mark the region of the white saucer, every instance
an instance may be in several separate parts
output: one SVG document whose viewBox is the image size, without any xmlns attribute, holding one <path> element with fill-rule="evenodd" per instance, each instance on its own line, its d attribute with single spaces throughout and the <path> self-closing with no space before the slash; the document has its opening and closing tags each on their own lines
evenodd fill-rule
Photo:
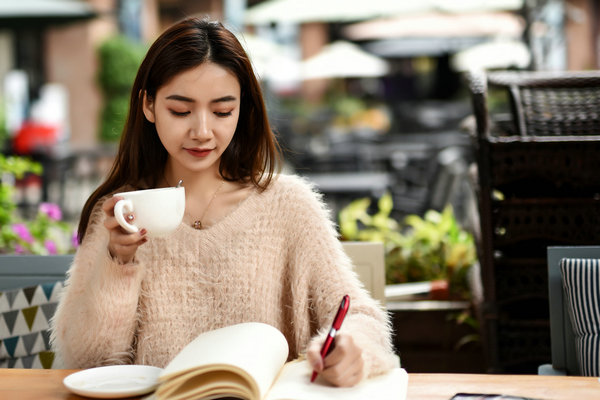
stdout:
<svg viewBox="0 0 600 400">
<path fill-rule="evenodd" d="M 116 365 L 87 369 L 71 374 L 64 378 L 63 383 L 69 390 L 76 394 L 96 398 L 115 398 L 136 396 L 148 393 L 154 390 L 158 385 L 158 377 L 163 370 L 157 367 L 141 365 Z"/>
</svg>

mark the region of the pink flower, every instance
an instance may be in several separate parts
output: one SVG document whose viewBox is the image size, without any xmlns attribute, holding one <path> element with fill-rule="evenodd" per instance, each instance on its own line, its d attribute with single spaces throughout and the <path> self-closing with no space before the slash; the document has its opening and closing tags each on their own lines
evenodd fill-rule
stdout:
<svg viewBox="0 0 600 400">
<path fill-rule="evenodd" d="M 19 238 L 28 243 L 33 243 L 34 239 L 26 225 L 22 223 L 16 223 L 18 224 L 13 224 L 12 227 L 13 231 L 19 236 Z"/>
<path fill-rule="evenodd" d="M 40 204 L 39 209 L 40 212 L 48 216 L 51 220 L 58 221 L 62 219 L 62 213 L 60 208 L 57 204 L 51 203 L 44 203 L 44 202 Z"/>
<path fill-rule="evenodd" d="M 79 245 L 78 237 L 78 233 L 76 229 L 75 229 L 72 234 L 71 239 L 71 245 L 74 247 L 72 248 L 77 248 Z"/>
<path fill-rule="evenodd" d="M 57 248 L 55 243 L 51 240 L 46 240 L 44 243 L 44 245 L 49 254 L 57 254 Z"/>
<path fill-rule="evenodd" d="M 24 254 L 25 252 L 25 248 L 22 246 L 18 244 L 15 244 L 14 249 L 14 253 L 19 254 Z"/>
</svg>

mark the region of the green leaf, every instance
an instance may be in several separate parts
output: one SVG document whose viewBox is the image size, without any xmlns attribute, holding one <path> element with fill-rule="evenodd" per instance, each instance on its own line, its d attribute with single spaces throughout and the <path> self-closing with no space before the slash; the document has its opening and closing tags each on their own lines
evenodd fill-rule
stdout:
<svg viewBox="0 0 600 400">
<path fill-rule="evenodd" d="M 368 217 L 367 210 L 370 205 L 370 200 L 367 198 L 361 198 L 352 202 L 342 209 L 339 214 L 340 233 L 345 240 L 354 240 L 357 238 L 359 230 L 358 221 L 364 223 L 368 223 Z"/>
<path fill-rule="evenodd" d="M 7 173 L 12 175 L 18 179 L 22 179 L 28 172 L 36 175 L 41 175 L 43 171 L 42 165 L 38 162 L 33 161 L 26 157 L 16 156 L 4 156 L 0 154 L 0 179 L 2 179 L 4 174 Z"/>
<path fill-rule="evenodd" d="M 393 202 L 391 194 L 387 191 L 379 200 L 378 202 L 379 212 L 381 215 L 389 216 L 393 208 Z"/>
<path fill-rule="evenodd" d="M 472 334 L 468 334 L 459 339 L 455 345 L 454 348 L 457 352 L 459 350 L 466 345 L 470 343 L 475 343 L 479 342 L 481 338 L 480 334 L 474 333 Z"/>
</svg>

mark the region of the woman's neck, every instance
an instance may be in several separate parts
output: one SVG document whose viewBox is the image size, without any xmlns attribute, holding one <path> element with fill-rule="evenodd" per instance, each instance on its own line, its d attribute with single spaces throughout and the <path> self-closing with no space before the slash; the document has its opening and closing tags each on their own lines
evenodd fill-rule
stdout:
<svg viewBox="0 0 600 400">
<path fill-rule="evenodd" d="M 179 171 L 178 169 L 167 163 L 164 173 L 165 186 L 176 186 L 179 181 L 183 181 L 182 184 L 186 189 L 186 195 L 199 196 L 201 196 L 207 192 L 211 192 L 216 187 L 220 185 L 223 180 L 218 170 L 218 167 L 213 168 L 202 171 Z"/>
</svg>

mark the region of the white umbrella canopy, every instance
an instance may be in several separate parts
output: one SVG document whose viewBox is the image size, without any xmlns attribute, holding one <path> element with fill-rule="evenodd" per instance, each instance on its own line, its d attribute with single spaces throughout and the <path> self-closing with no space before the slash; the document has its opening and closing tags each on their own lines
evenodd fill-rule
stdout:
<svg viewBox="0 0 600 400">
<path fill-rule="evenodd" d="M 294 56 L 289 49 L 282 45 L 266 38 L 249 33 L 236 33 L 236 36 L 246 51 L 252 63 L 254 71 L 258 79 L 269 82 L 273 91 L 285 91 L 295 89 L 299 84 L 301 79 L 300 74 L 300 60 Z"/>
<path fill-rule="evenodd" d="M 400 15 L 395 17 L 379 19 L 353 24 L 344 29 L 344 35 L 352 40 L 388 39 L 407 37 L 440 37 L 490 36 L 521 37 L 526 24 L 522 18 L 514 14 L 506 12 L 473 12 L 456 14 L 435 12 L 428 12 L 411 15 Z"/>
<path fill-rule="evenodd" d="M 93 7 L 85 1 L 73 0 L 31 0 L 7 1 L 5 0 L 0 2 L 0 16 L 14 18 L 37 17 L 44 17 L 48 18 L 53 17 L 89 17 L 95 14 Z"/>
<path fill-rule="evenodd" d="M 525 0 L 429 0 L 430 4 L 432 5 L 431 10 L 436 10 L 444 12 L 457 13 L 487 11 L 510 10 L 520 10 L 524 5 Z"/>
<path fill-rule="evenodd" d="M 40 26 L 51 25 L 63 22 L 67 22 L 95 18 L 98 14 L 92 6 L 85 1 L 81 0 L 0 0 L 0 27 L 10 27 L 28 25 Z"/>
<path fill-rule="evenodd" d="M 280 22 L 296 23 L 311 22 L 356 21 L 385 15 L 389 13 L 401 13 L 418 11 L 421 7 L 419 1 L 385 0 L 371 0 L 367 1 L 351 0 L 269 0 L 249 8 L 245 15 L 245 24 L 258 25 Z M 426 2 L 431 0 L 420 0 Z"/>
<path fill-rule="evenodd" d="M 245 23 L 252 25 L 261 25 L 280 22 L 296 23 L 313 22 L 330 22 L 359 21 L 385 16 L 436 11 L 452 13 L 499 10 L 517 10 L 522 8 L 524 0 L 382 0 L 269 0 L 249 8 L 246 12 L 244 19 Z"/>
<path fill-rule="evenodd" d="M 236 36 L 247 53 L 251 60 L 256 74 L 260 76 L 265 76 L 273 60 L 285 57 L 285 51 L 284 47 L 275 42 L 250 33 L 236 33 Z"/>
<path fill-rule="evenodd" d="M 385 75 L 389 72 L 389 67 L 386 61 L 378 57 L 363 51 L 360 47 L 349 42 L 341 41 L 337 41 L 326 46 L 317 54 L 303 61 L 301 65 L 301 76 L 303 80 L 331 78 L 346 78 L 377 77 Z"/>
<path fill-rule="evenodd" d="M 494 69 L 518 68 L 523 69 L 528 67 L 531 62 L 531 53 L 525 44 L 519 41 L 497 40 L 479 44 L 459 52 L 452 56 L 451 64 L 454 69 L 461 72 Z"/>
</svg>

